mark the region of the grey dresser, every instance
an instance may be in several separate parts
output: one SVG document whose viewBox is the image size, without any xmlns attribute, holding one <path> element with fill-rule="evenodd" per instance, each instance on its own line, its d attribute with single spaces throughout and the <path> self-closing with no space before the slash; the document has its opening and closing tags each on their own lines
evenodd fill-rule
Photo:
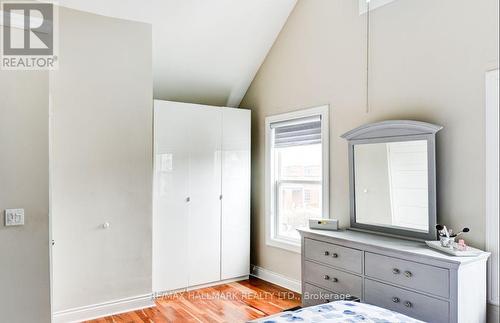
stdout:
<svg viewBox="0 0 500 323">
<path fill-rule="evenodd" d="M 304 229 L 300 230 L 302 238 L 302 284 L 303 306 L 309 306 L 338 299 L 348 295 L 359 298 L 362 302 L 393 310 L 424 321 L 435 323 L 447 322 L 476 323 L 486 322 L 486 263 L 489 256 L 487 252 L 475 257 L 454 257 L 429 249 L 424 243 L 355 231 L 327 231 Z"/>
</svg>

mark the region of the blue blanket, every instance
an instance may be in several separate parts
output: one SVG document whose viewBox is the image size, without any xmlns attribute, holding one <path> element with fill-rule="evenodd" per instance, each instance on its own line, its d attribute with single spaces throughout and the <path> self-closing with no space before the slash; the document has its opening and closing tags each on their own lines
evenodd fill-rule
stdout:
<svg viewBox="0 0 500 323">
<path fill-rule="evenodd" d="M 355 323 L 359 322 L 374 323 L 423 323 L 423 322 L 409 317 L 396 312 L 371 305 L 362 303 L 347 301 L 339 301 L 334 302 L 282 313 L 271 317 L 261 319 L 253 322 L 267 323 L 302 322 L 341 323 Z"/>
</svg>

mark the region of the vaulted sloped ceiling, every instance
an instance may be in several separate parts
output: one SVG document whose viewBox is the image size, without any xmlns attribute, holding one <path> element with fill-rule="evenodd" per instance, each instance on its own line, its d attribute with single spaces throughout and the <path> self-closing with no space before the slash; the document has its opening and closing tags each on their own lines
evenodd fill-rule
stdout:
<svg viewBox="0 0 500 323">
<path fill-rule="evenodd" d="M 60 0 L 59 3 L 63 6 L 108 16 L 151 23 L 153 31 L 153 51 L 154 97 L 160 99 L 227 106 L 238 106 L 262 63 L 295 5 L 297 0 L 105 0 Z"/>
</svg>

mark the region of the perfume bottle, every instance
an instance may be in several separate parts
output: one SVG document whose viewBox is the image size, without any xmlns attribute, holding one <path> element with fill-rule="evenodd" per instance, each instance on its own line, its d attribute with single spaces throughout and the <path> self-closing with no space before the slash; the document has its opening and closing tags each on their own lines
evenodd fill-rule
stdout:
<svg viewBox="0 0 500 323">
<path fill-rule="evenodd" d="M 467 250 L 467 246 L 464 240 L 465 239 L 460 239 L 456 245 L 456 249 L 460 251 L 465 251 Z"/>
</svg>

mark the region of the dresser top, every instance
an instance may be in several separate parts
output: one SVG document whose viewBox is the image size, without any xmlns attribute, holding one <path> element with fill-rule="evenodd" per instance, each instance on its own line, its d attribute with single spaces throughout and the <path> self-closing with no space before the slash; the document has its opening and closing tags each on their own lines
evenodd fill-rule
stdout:
<svg viewBox="0 0 500 323">
<path fill-rule="evenodd" d="M 487 252 L 482 252 L 480 255 L 472 257 L 461 257 L 451 256 L 429 248 L 424 242 L 415 241 L 363 232 L 348 230 L 331 231 L 323 230 L 317 230 L 306 228 L 298 229 L 302 236 L 309 236 L 313 235 L 336 239 L 355 244 L 360 244 L 371 247 L 387 249 L 403 253 L 416 255 L 424 257 L 457 264 L 463 264 L 473 262 L 484 259 L 487 259 L 491 254 Z"/>
</svg>

